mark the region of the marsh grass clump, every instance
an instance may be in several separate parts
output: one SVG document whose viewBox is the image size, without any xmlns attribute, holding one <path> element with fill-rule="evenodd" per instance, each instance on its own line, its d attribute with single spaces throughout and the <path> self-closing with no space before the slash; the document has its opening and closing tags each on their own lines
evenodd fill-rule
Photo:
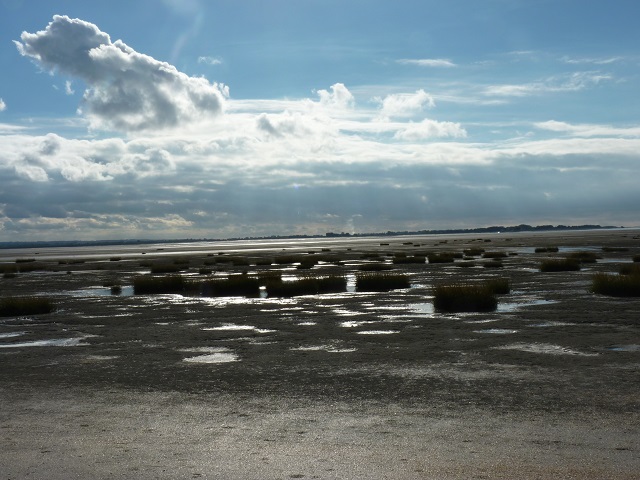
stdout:
<svg viewBox="0 0 640 480">
<path fill-rule="evenodd" d="M 181 275 L 176 275 L 160 276 L 144 275 L 133 277 L 133 289 L 135 295 L 150 294 L 177 294 L 185 292 L 186 283 Z"/>
<path fill-rule="evenodd" d="M 511 289 L 510 283 L 509 279 L 505 278 L 491 278 L 483 283 L 495 294 L 500 295 L 509 294 Z"/>
<path fill-rule="evenodd" d="M 288 297 L 304 295 L 310 295 L 332 293 L 337 293 L 346 291 L 347 282 L 345 277 L 340 275 L 322 277 L 307 277 L 301 278 L 291 281 L 286 281 L 271 279 L 266 283 L 267 297 Z"/>
<path fill-rule="evenodd" d="M 580 263 L 596 263 L 597 259 L 600 258 L 597 254 L 593 252 L 583 251 L 575 252 L 568 255 L 567 258 L 577 261 Z"/>
<path fill-rule="evenodd" d="M 309 256 L 305 257 L 301 257 L 299 264 L 296 268 L 299 269 L 310 269 L 314 267 L 318 262 L 318 259 L 314 256 Z"/>
<path fill-rule="evenodd" d="M 560 249 L 556 246 L 550 246 L 548 247 L 536 247 L 535 249 L 535 253 L 557 253 Z"/>
<path fill-rule="evenodd" d="M 46 270 L 47 268 L 48 267 L 44 264 L 39 262 L 30 262 L 26 263 L 20 263 L 17 267 L 19 272 L 22 273 L 26 273 L 30 272 Z"/>
<path fill-rule="evenodd" d="M 273 258 L 260 258 L 255 261 L 256 266 L 269 266 L 273 264 Z"/>
<path fill-rule="evenodd" d="M 55 310 L 55 305 L 49 298 L 43 297 L 8 297 L 0 299 L 0 316 L 4 317 L 43 314 L 50 313 Z"/>
<path fill-rule="evenodd" d="M 470 248 L 463 250 L 464 255 L 469 257 L 473 257 L 482 255 L 485 251 L 485 249 L 477 247 L 473 247 L 475 248 Z"/>
<path fill-rule="evenodd" d="M 618 275 L 602 273 L 597 273 L 592 278 L 592 291 L 595 293 L 609 296 L 622 297 L 640 297 L 640 274 L 624 275 Z"/>
<path fill-rule="evenodd" d="M 233 275 L 226 278 L 208 280 L 199 284 L 201 296 L 238 296 L 255 297 L 259 296 L 259 288 L 260 284 L 257 278 L 246 275 Z"/>
<path fill-rule="evenodd" d="M 451 254 L 444 252 L 446 253 L 432 253 L 427 256 L 429 264 L 452 263 L 455 261 L 455 257 Z"/>
<path fill-rule="evenodd" d="M 619 271 L 620 275 L 640 275 L 640 264 L 632 263 L 633 264 L 628 264 L 622 265 Z"/>
<path fill-rule="evenodd" d="M 359 291 L 388 291 L 396 289 L 404 289 L 410 287 L 409 277 L 405 274 L 393 273 L 364 273 L 356 275 L 356 289 Z"/>
<path fill-rule="evenodd" d="M 4 265 L 0 265 L 0 273 L 7 274 L 17 274 L 18 272 L 18 266 L 14 264 L 2 264 Z"/>
<path fill-rule="evenodd" d="M 434 306 L 436 310 L 443 312 L 487 312 L 496 310 L 498 302 L 496 295 L 492 287 L 485 283 L 480 284 L 448 284 L 436 286 L 434 294 Z"/>
<path fill-rule="evenodd" d="M 118 262 L 122 260 L 122 258 L 120 257 L 110 257 L 109 261 L 110 260 L 112 262 Z"/>
<path fill-rule="evenodd" d="M 172 263 L 158 262 L 150 264 L 150 273 L 155 274 L 177 273 L 182 270 L 186 269 L 184 265 L 180 264 Z"/>
<path fill-rule="evenodd" d="M 603 246 L 602 249 L 603 252 L 615 253 L 616 252 L 626 252 L 630 250 L 626 247 L 617 247 L 607 246 Z"/>
<path fill-rule="evenodd" d="M 15 263 L 19 264 L 24 263 L 32 263 L 36 261 L 35 258 L 19 258 L 15 260 Z"/>
<path fill-rule="evenodd" d="M 198 273 L 201 275 L 209 275 L 213 273 L 213 269 L 206 267 L 202 268 L 199 268 Z"/>
<path fill-rule="evenodd" d="M 427 259 L 423 256 L 417 255 L 413 256 L 411 256 L 397 257 L 393 258 L 393 263 L 396 264 L 424 264 L 426 260 Z"/>
<path fill-rule="evenodd" d="M 501 268 L 504 266 L 501 260 L 497 259 L 498 260 L 492 260 L 482 263 L 483 268 Z"/>
<path fill-rule="evenodd" d="M 482 255 L 483 258 L 492 259 L 499 259 L 506 258 L 507 254 L 504 252 L 491 251 L 489 252 L 484 252 Z"/>
<path fill-rule="evenodd" d="M 640 255 L 635 255 L 632 257 L 632 261 L 635 262 L 640 262 Z"/>
<path fill-rule="evenodd" d="M 551 272 L 574 271 L 579 271 L 581 268 L 581 264 L 577 259 L 571 258 L 567 258 L 563 259 L 553 259 L 543 260 L 540 264 L 540 272 Z"/>
<path fill-rule="evenodd" d="M 475 265 L 476 265 L 474 261 L 465 260 L 465 261 L 457 263 L 456 266 L 462 268 L 468 268 L 475 267 Z"/>
<path fill-rule="evenodd" d="M 369 264 L 364 264 L 359 266 L 358 269 L 359 271 L 370 272 L 376 272 L 389 270 L 393 267 L 390 265 L 383 263 L 367 263 Z"/>
<path fill-rule="evenodd" d="M 280 265 L 288 265 L 301 262 L 302 257 L 299 255 L 281 255 L 276 257 L 275 256 L 274 262 L 275 264 Z"/>
</svg>

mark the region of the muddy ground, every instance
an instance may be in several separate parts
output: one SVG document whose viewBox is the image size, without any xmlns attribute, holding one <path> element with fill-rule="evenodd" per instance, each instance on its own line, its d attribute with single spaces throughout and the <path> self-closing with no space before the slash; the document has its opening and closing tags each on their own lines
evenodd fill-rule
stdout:
<svg viewBox="0 0 640 480">
<path fill-rule="evenodd" d="M 0 251 L 0 265 L 31 257 L 45 269 L 0 279 L 0 297 L 44 295 L 54 299 L 58 311 L 45 315 L 0 318 L 0 478 L 238 478 L 249 479 L 304 478 L 640 478 L 640 299 L 598 296 L 589 291 L 594 272 L 615 272 L 640 252 L 640 231 L 617 230 L 496 235 L 465 235 L 316 240 L 293 243 L 239 243 Z M 223 254 L 250 257 L 250 266 L 208 265 L 215 275 L 280 269 L 289 279 L 301 275 L 346 274 L 349 292 L 289 298 L 209 298 L 175 295 L 131 295 L 131 278 L 149 271 L 148 261 L 189 259 L 185 276 L 200 278 L 199 270 Z M 376 252 L 388 263 L 395 252 L 460 251 L 471 246 L 508 254 L 499 268 L 485 268 L 486 259 L 475 257 L 473 267 L 460 267 L 461 259 L 451 264 L 394 265 L 394 270 L 410 274 L 412 288 L 382 293 L 355 292 L 354 274 Z M 474 281 L 492 277 L 509 278 L 513 291 L 500 297 L 498 311 L 489 313 L 444 314 L 433 311 L 432 286 L 440 282 Z M 538 266 L 544 258 L 560 258 L 574 251 L 593 251 L 601 258 L 577 272 L 541 273 Z M 326 259 L 311 270 L 301 271 L 291 266 L 254 266 L 256 259 L 312 251 Z M 124 286 L 121 295 L 111 295 L 107 286 L 115 281 Z M 558 253 L 535 253 L 535 247 L 559 246 Z"/>
</svg>

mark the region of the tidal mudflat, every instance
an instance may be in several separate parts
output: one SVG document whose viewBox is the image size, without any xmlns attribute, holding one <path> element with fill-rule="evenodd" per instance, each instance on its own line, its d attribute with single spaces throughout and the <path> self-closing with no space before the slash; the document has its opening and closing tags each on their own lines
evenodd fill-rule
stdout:
<svg viewBox="0 0 640 480">
<path fill-rule="evenodd" d="M 640 254 L 640 232 L 633 230 L 330 239 L 294 241 L 204 243 L 94 248 L 0 251 L 0 265 L 11 274 L 0 279 L 0 297 L 46 297 L 56 305 L 52 313 L 0 317 L 0 471 L 5 478 L 239 478 L 247 479 L 340 478 L 637 478 L 640 467 L 640 298 L 597 295 L 591 292 L 594 273 L 616 273 Z M 470 283 L 508 278 L 511 293 L 498 295 L 498 307 L 494 311 L 443 313 L 433 307 L 434 286 L 444 283 Z M 260 279 L 256 295 L 221 296 L 193 288 L 180 293 L 134 294 L 135 279 L 161 264 L 165 275 L 179 275 L 188 285 L 234 277 Z M 344 288 L 332 293 L 269 295 L 269 282 L 344 276 Z M 407 276 L 410 287 L 378 291 L 360 291 L 357 278 L 365 270 Z M 577 252 L 594 254 L 576 270 L 541 272 L 541 262 L 563 259 Z"/>
</svg>

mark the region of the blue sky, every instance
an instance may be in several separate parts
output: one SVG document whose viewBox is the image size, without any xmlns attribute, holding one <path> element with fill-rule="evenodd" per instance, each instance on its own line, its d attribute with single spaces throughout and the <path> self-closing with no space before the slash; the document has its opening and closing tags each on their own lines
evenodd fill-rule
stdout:
<svg viewBox="0 0 640 480">
<path fill-rule="evenodd" d="M 277 0 L 271 1 L 137 0 L 104 2 L 0 0 L 0 240 L 221 237 L 451 228 L 524 223 L 638 225 L 640 154 L 640 32 L 636 25 L 640 7 L 635 1 L 566 0 L 334 1 Z"/>
</svg>

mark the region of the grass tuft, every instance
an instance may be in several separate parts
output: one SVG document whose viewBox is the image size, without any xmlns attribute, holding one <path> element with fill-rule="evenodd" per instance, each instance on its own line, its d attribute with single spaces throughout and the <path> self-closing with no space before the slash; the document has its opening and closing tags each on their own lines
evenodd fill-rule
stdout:
<svg viewBox="0 0 640 480">
<path fill-rule="evenodd" d="M 640 274 L 628 275 L 616 275 L 601 273 L 597 273 L 592 278 L 592 291 L 595 293 L 609 296 L 622 297 L 640 297 Z"/>
<path fill-rule="evenodd" d="M 395 289 L 402 289 L 410 287 L 409 277 L 403 274 L 387 273 L 365 273 L 356 275 L 356 289 L 359 291 L 389 291 Z"/>
<path fill-rule="evenodd" d="M 563 259 L 545 260 L 540 263 L 540 272 L 550 272 L 573 271 L 579 271 L 581 268 L 580 262 L 576 259 L 572 258 Z"/>
<path fill-rule="evenodd" d="M 369 272 L 376 272 L 389 270 L 392 268 L 391 265 L 386 264 L 382 263 L 369 263 L 367 264 L 363 264 L 358 267 L 359 272 L 360 271 Z"/>
<path fill-rule="evenodd" d="M 622 275 L 640 275 L 640 264 L 632 263 L 630 264 L 626 264 L 621 266 L 619 273 Z"/>
<path fill-rule="evenodd" d="M 186 268 L 183 264 L 170 263 L 160 262 L 150 264 L 150 273 L 155 274 L 177 273 Z"/>
<path fill-rule="evenodd" d="M 178 275 L 160 276 L 142 275 L 133 278 L 133 287 L 135 295 L 150 294 L 159 294 L 182 293 L 185 291 L 185 282 L 182 276 Z"/>
<path fill-rule="evenodd" d="M 593 252 L 583 251 L 573 252 L 566 258 L 575 260 L 581 263 L 596 263 L 597 259 L 600 258 L 597 254 Z"/>
<path fill-rule="evenodd" d="M 417 256 L 409 256 L 399 257 L 397 256 L 393 258 L 393 263 L 396 264 L 424 264 L 426 260 L 425 256 L 421 256 L 415 255 Z"/>
<path fill-rule="evenodd" d="M 291 281 L 283 281 L 276 279 L 271 279 L 267 281 L 266 288 L 268 297 L 288 297 L 304 295 L 310 295 L 332 293 L 337 293 L 346 291 L 347 282 L 345 277 L 340 275 L 322 277 L 306 277 Z"/>
<path fill-rule="evenodd" d="M 436 286 L 434 297 L 434 306 L 436 310 L 443 312 L 481 312 L 494 311 L 497 307 L 498 302 L 494 290 L 487 284 L 448 284 Z"/>
<path fill-rule="evenodd" d="M 539 247 L 535 248 L 535 253 L 557 253 L 560 249 L 556 246 L 551 246 L 549 247 Z"/>
<path fill-rule="evenodd" d="M 238 296 L 255 297 L 259 296 L 259 282 L 257 278 L 244 275 L 233 275 L 226 278 L 214 279 L 205 281 L 200 284 L 200 293 L 204 296 Z"/>
</svg>

